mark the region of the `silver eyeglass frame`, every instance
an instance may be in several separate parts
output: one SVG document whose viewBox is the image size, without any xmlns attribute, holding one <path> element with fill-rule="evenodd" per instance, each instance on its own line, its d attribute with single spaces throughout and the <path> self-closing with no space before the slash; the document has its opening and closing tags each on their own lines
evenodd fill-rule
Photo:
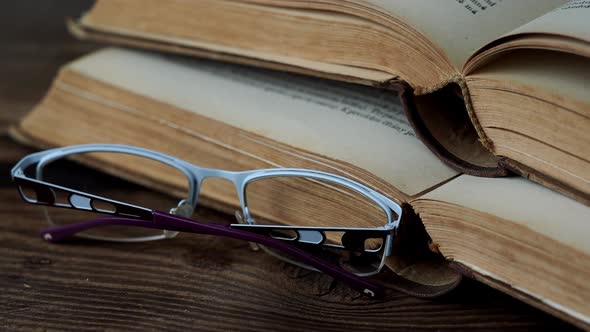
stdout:
<svg viewBox="0 0 590 332">
<path fill-rule="evenodd" d="M 133 146 L 114 144 L 83 144 L 52 149 L 39 152 L 27 156 L 14 166 L 11 172 L 13 178 L 20 178 L 42 181 L 44 167 L 54 161 L 71 155 L 98 152 L 127 154 L 150 159 L 174 168 L 181 172 L 187 177 L 188 185 L 188 196 L 180 200 L 177 206 L 171 209 L 170 213 L 187 217 L 191 217 L 196 206 L 202 182 L 208 178 L 219 178 L 227 180 L 233 183 L 239 198 L 242 223 L 231 224 L 231 227 L 247 230 L 272 236 L 272 230 L 293 230 L 297 235 L 294 239 L 278 238 L 287 241 L 294 241 L 314 245 L 327 245 L 325 232 L 363 232 L 383 234 L 385 240 L 383 244 L 383 259 L 377 272 L 366 274 L 371 275 L 380 271 L 384 264 L 385 258 L 391 254 L 392 242 L 402 217 L 402 207 L 378 192 L 362 184 L 342 176 L 321 171 L 295 168 L 277 168 L 242 171 L 230 171 L 201 167 L 175 157 L 155 151 Z M 356 192 L 371 200 L 383 210 L 388 218 L 386 224 L 380 227 L 364 228 L 274 225 L 259 225 L 249 212 L 246 196 L 246 188 L 249 183 L 261 179 L 276 176 L 295 176 L 331 182 L 347 188 Z M 134 242 L 156 240 L 175 237 L 179 232 L 165 231 L 160 235 L 128 239 L 111 238 L 86 235 L 79 235 L 82 237 L 101 240 L 121 242 Z M 102 199 L 111 203 L 135 209 L 146 209 L 142 207 L 116 201 Z M 35 179 L 27 177 L 24 171 L 35 164 Z M 71 206 L 54 203 L 53 206 L 66 208 L 81 209 L 73 204 Z M 95 210 L 94 212 L 117 215 L 117 211 L 109 212 Z M 94 209 L 91 204 L 82 210 Z M 92 195 L 79 193 L 93 199 Z"/>
</svg>

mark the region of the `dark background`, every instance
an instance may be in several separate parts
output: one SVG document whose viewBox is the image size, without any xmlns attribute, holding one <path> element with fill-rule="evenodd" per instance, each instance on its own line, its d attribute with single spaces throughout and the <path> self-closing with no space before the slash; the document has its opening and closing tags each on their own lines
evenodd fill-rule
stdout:
<svg viewBox="0 0 590 332">
<path fill-rule="evenodd" d="M 0 330 L 168 330 L 191 329 L 216 330 L 320 330 L 347 331 L 400 330 L 568 330 L 572 327 L 482 284 L 467 279 L 452 293 L 433 300 L 419 299 L 391 291 L 386 301 L 375 301 L 362 297 L 324 275 L 303 271 L 266 255 L 249 250 L 248 244 L 234 240 L 187 234 L 172 240 L 133 244 L 110 243 L 80 240 L 65 244 L 49 244 L 39 238 L 36 233 L 45 225 L 41 209 L 21 201 L 9 178 L 9 169 L 19 158 L 34 150 L 17 144 L 6 135 L 7 128 L 16 122 L 41 99 L 61 65 L 99 46 L 77 41 L 67 34 L 64 22 L 67 17 L 77 17 L 92 5 L 92 1 L 57 0 L 49 1 L 4 1 L 0 17 Z M 204 210 L 200 213 L 208 219 L 231 220 L 230 217 Z"/>
</svg>

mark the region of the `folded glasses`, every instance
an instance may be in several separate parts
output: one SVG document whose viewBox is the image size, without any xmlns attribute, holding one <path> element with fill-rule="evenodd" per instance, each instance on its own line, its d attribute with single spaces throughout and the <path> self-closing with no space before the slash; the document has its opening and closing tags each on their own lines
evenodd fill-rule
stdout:
<svg viewBox="0 0 590 332">
<path fill-rule="evenodd" d="M 74 236 L 102 240 L 127 242 L 155 240 L 174 237 L 179 231 L 230 237 L 260 244 L 260 248 L 282 259 L 305 268 L 324 272 L 346 283 L 369 296 L 379 296 L 382 291 L 380 287 L 364 277 L 379 273 L 391 251 L 392 243 L 402 215 L 401 207 L 381 194 L 357 182 L 338 175 L 307 169 L 277 168 L 237 172 L 199 167 L 188 162 L 162 153 L 132 146 L 109 144 L 89 144 L 47 150 L 26 156 L 15 165 L 11 173 L 21 196 L 26 202 L 45 206 L 45 214 L 50 227 L 41 232 L 43 239 L 54 242 Z M 237 193 L 235 201 L 228 201 L 227 186 L 216 186 L 213 191 L 221 194 L 208 198 L 213 202 L 236 207 L 237 223 L 227 224 L 204 222 L 191 219 L 203 181 L 216 178 L 231 182 Z M 162 189 L 172 195 L 163 196 L 141 187 L 128 191 L 120 179 L 106 178 L 84 164 L 125 175 L 140 183 L 166 183 Z"/>
</svg>

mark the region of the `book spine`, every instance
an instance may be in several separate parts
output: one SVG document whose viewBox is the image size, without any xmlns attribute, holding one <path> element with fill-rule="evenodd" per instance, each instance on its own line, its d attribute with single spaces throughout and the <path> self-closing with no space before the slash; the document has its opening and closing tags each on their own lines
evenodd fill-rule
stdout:
<svg viewBox="0 0 590 332">
<path fill-rule="evenodd" d="M 500 177 L 512 174 L 481 142 L 479 134 L 467 113 L 465 99 L 456 93 L 457 89 L 453 89 L 452 83 L 436 92 L 417 96 L 411 86 L 406 81 L 394 80 L 386 83 L 384 87 L 398 92 L 406 115 L 418 138 L 441 160 L 454 169 L 469 175 L 488 177 Z M 478 159 L 469 160 L 463 156 L 479 156 Z M 445 138 L 455 138 L 454 142 L 445 142 Z M 478 142 L 481 144 L 473 144 L 473 140 Z M 460 135 L 455 131 L 460 128 Z M 437 136 L 434 132 L 443 133 Z M 478 149 L 472 152 L 468 149 Z"/>
</svg>

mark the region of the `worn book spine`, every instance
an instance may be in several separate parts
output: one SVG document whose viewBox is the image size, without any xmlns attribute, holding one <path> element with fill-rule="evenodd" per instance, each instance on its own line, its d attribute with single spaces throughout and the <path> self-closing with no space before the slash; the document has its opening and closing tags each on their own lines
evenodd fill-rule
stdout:
<svg viewBox="0 0 590 332">
<path fill-rule="evenodd" d="M 590 196 L 554 178 L 516 161 L 506 157 L 496 157 L 496 166 L 481 166 L 467 161 L 458 157 L 442 145 L 440 140 L 435 138 L 421 114 L 427 113 L 428 109 L 420 113 L 416 98 L 435 98 L 434 103 L 441 105 L 452 105 L 456 112 L 467 114 L 469 106 L 469 98 L 446 93 L 434 93 L 428 96 L 416 96 L 409 84 L 402 82 L 392 84 L 392 89 L 399 91 L 401 100 L 408 119 L 420 140 L 440 159 L 453 168 L 466 174 L 484 177 L 499 177 L 517 175 L 531 180 L 561 193 L 586 205 L 590 206 Z M 493 144 L 479 131 L 475 130 L 477 119 L 471 118 L 471 124 L 479 140 Z M 461 102 L 456 102 L 458 97 Z M 463 89 L 463 93 L 469 93 Z M 431 113 L 438 110 L 430 110 Z"/>
<path fill-rule="evenodd" d="M 415 96 L 414 91 L 407 82 L 400 81 L 390 83 L 385 87 L 398 91 L 402 105 L 404 109 L 409 122 L 415 131 L 418 138 L 440 159 L 448 165 L 462 173 L 476 176 L 489 177 L 497 177 L 506 176 L 511 173 L 499 163 L 492 166 L 484 166 L 472 163 L 462 158 L 458 157 L 443 145 L 440 140 L 436 139 L 423 119 L 416 103 L 416 98 L 426 98 L 423 96 L 419 97 Z M 434 103 L 445 105 L 452 105 L 456 112 L 465 113 L 464 103 L 457 103 L 457 96 L 445 93 L 438 94 L 434 93 L 426 97 L 434 99 Z M 493 155 L 489 158 L 495 158 Z"/>
</svg>

